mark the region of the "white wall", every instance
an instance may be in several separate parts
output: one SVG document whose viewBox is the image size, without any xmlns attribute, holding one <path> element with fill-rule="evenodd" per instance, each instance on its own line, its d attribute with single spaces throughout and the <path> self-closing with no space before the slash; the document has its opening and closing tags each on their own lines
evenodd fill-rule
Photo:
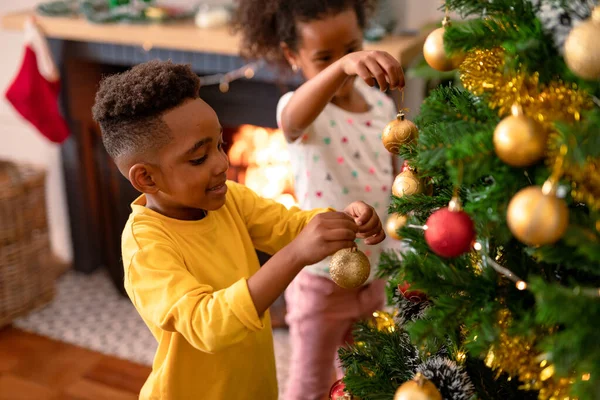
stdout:
<svg viewBox="0 0 600 400">
<path fill-rule="evenodd" d="M 2 50 L 4 62 L 0 63 L 0 90 L 2 94 L 0 102 L 0 158 L 33 163 L 43 167 L 47 170 L 47 205 L 52 245 L 55 255 L 66 261 L 71 261 L 72 253 L 68 218 L 61 165 L 59 147 L 46 139 L 34 128 L 22 119 L 5 99 L 4 94 L 14 77 L 22 60 L 23 50 L 23 34 L 16 32 L 9 32 L 0 30 L 0 46 Z M 0 0 L 0 14 L 34 7 L 38 0 Z"/>
</svg>

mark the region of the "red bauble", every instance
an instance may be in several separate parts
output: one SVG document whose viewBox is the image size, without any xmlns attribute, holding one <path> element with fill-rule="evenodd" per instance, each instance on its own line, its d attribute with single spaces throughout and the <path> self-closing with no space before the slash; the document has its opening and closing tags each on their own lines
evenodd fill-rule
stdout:
<svg viewBox="0 0 600 400">
<path fill-rule="evenodd" d="M 443 257 L 456 257 L 470 250 L 472 243 L 475 238 L 475 231 L 473 222 L 467 213 L 463 211 L 450 211 L 447 207 L 434 212 L 426 222 L 427 228 L 425 232 L 425 239 L 432 251 L 436 254 Z"/>
<path fill-rule="evenodd" d="M 427 300 L 427 297 L 425 293 L 420 291 L 416 290 L 409 291 L 410 284 L 409 283 L 405 281 L 403 284 L 399 284 L 398 287 L 399 290 L 406 299 L 412 302 L 418 303 Z"/>
<path fill-rule="evenodd" d="M 342 380 L 341 378 L 340 380 L 336 381 L 331 388 L 329 394 L 329 400 L 344 400 L 349 399 L 352 397 L 346 392 L 345 391 L 345 385 Z"/>
</svg>

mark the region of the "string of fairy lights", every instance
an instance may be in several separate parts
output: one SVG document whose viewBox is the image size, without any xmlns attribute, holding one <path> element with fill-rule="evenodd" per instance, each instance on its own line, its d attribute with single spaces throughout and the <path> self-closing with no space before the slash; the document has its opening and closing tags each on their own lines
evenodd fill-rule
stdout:
<svg viewBox="0 0 600 400">
<path fill-rule="evenodd" d="M 219 90 L 223 93 L 228 93 L 231 83 L 242 78 L 253 79 L 257 71 L 262 68 L 266 63 L 262 60 L 246 64 L 241 67 L 226 73 L 222 73 L 210 75 L 200 76 L 200 82 L 201 86 L 206 86 L 219 85 Z"/>
</svg>

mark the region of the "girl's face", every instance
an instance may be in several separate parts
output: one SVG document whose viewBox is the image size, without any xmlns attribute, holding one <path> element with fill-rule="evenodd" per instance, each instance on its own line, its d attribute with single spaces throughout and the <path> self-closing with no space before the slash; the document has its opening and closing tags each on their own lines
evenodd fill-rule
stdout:
<svg viewBox="0 0 600 400">
<path fill-rule="evenodd" d="M 321 19 L 305 22 L 297 22 L 297 30 L 299 37 L 297 51 L 292 51 L 284 45 L 284 52 L 289 63 L 301 69 L 305 79 L 311 79 L 324 69 L 347 54 L 362 50 L 363 34 L 358 22 L 354 9 L 348 9 L 337 14 L 325 16 Z M 350 77 L 335 95 L 342 96 L 349 94 L 353 87 L 354 77 Z"/>
</svg>

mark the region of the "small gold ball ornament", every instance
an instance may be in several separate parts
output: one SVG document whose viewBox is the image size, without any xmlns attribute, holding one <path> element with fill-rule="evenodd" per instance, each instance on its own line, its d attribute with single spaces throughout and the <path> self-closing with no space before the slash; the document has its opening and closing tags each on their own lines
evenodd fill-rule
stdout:
<svg viewBox="0 0 600 400">
<path fill-rule="evenodd" d="M 434 384 L 423 376 L 421 373 L 417 373 L 413 379 L 402 384 L 397 390 L 394 397 L 394 400 L 442 400 L 442 396 Z"/>
<path fill-rule="evenodd" d="M 443 27 L 437 29 L 430 33 L 426 39 L 423 49 L 424 58 L 430 67 L 439 71 L 451 71 L 459 67 L 465 57 L 464 54 L 458 54 L 448 55 L 445 50 L 444 43 L 444 36 L 446 27 L 450 25 L 450 21 L 448 17 L 445 17 L 443 23 Z"/>
<path fill-rule="evenodd" d="M 396 240 L 402 240 L 401 236 L 398 235 L 397 231 L 405 225 L 407 221 L 407 217 L 397 213 L 393 213 L 395 214 L 390 214 L 386 222 L 385 229 L 388 236 Z"/>
<path fill-rule="evenodd" d="M 387 151 L 393 154 L 399 154 L 401 147 L 408 144 L 418 136 L 418 129 L 414 123 L 406 119 L 403 111 L 400 111 L 397 115 L 396 119 L 387 124 L 382 135 L 382 142 Z"/>
<path fill-rule="evenodd" d="M 597 6 L 592 12 L 591 18 L 571 30 L 564 44 L 564 58 L 568 66 L 575 74 L 584 79 L 591 80 L 600 80 L 600 39 L 600 6 Z"/>
<path fill-rule="evenodd" d="M 406 169 L 406 170 L 397 175 L 393 183 L 392 188 L 392 192 L 396 197 L 401 197 L 409 195 L 418 194 L 422 193 L 424 189 L 424 184 L 414 172 L 410 169 Z"/>
<path fill-rule="evenodd" d="M 512 115 L 505 118 L 498 124 L 494 132 L 493 141 L 496 153 L 503 162 L 514 167 L 524 167 L 532 165 L 539 161 L 544 157 L 546 150 L 548 137 L 548 133 L 540 123 L 529 117 L 523 114 L 522 109 L 516 105 L 512 109 Z"/>
<path fill-rule="evenodd" d="M 565 201 L 556 197 L 550 183 L 547 181 L 543 188 L 536 186 L 531 186 L 523 189 L 516 194 L 511 200 L 508 206 L 507 213 L 507 223 L 509 228 L 515 237 L 523 243 L 532 246 L 537 246 L 551 244 L 559 240 L 563 235 L 568 227 L 569 217 L 569 213 Z"/>
<path fill-rule="evenodd" d="M 354 247 L 340 250 L 333 255 L 330 264 L 330 275 L 333 281 L 339 286 L 346 289 L 352 289 L 361 286 L 368 278 L 370 274 L 370 263 L 368 257 L 361 251 Z"/>
</svg>

